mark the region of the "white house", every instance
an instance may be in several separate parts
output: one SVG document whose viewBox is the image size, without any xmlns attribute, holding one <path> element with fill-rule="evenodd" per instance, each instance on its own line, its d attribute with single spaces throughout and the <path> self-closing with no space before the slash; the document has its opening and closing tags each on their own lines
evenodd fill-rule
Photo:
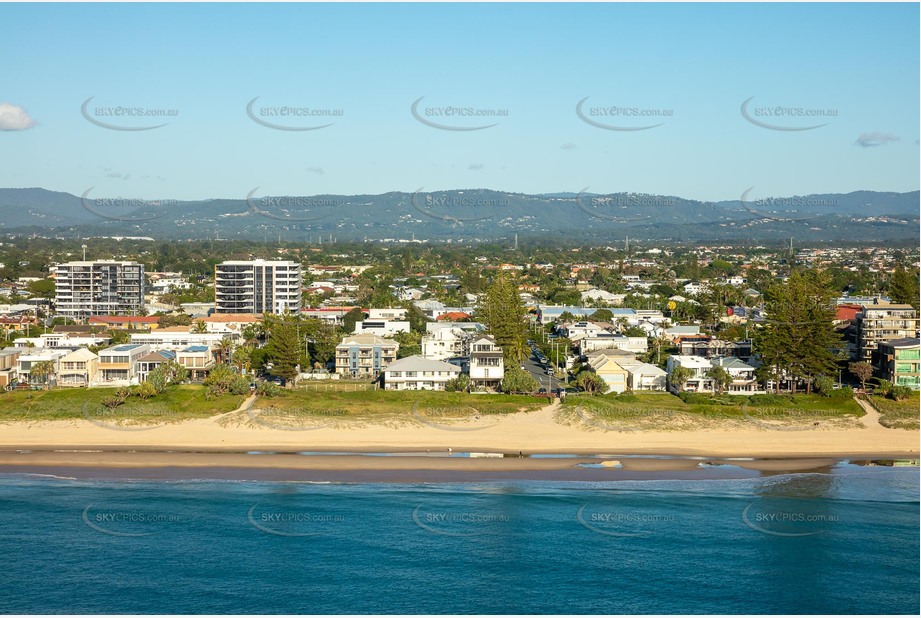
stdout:
<svg viewBox="0 0 921 618">
<path fill-rule="evenodd" d="M 721 367 L 729 373 L 733 380 L 731 384 L 726 388 L 726 392 L 733 394 L 742 394 L 746 395 L 757 394 L 763 394 L 767 391 L 761 388 L 754 374 L 755 368 L 736 357 L 721 357 L 709 359 L 713 367 Z"/>
<path fill-rule="evenodd" d="M 59 371 L 59 363 L 60 359 L 67 355 L 70 351 L 62 349 L 36 349 L 20 355 L 17 360 L 17 379 L 19 383 L 43 383 L 37 380 L 33 381 L 30 374 L 32 367 L 38 363 L 46 361 L 50 361 L 53 365 L 52 375 L 48 376 L 48 381 L 55 381 Z"/>
<path fill-rule="evenodd" d="M 666 379 L 667 375 L 666 371 L 654 365 L 634 360 L 618 360 L 618 363 L 628 372 L 627 381 L 628 388 L 635 391 L 666 391 Z"/>
<path fill-rule="evenodd" d="M 483 387 L 498 390 L 501 386 L 501 382 L 504 377 L 504 357 L 502 349 L 496 343 L 492 336 L 482 335 L 473 339 L 470 344 L 470 357 L 469 370 L 472 388 Z"/>
<path fill-rule="evenodd" d="M 98 367 L 98 356 L 85 348 L 80 348 L 62 357 L 59 361 L 58 382 L 59 386 L 82 387 L 87 387 L 94 381 Z"/>
<path fill-rule="evenodd" d="M 137 360 L 151 352 L 151 345 L 132 343 L 113 346 L 99 352 L 99 374 L 102 382 L 128 383 L 137 380 Z"/>
<path fill-rule="evenodd" d="M 192 345 L 205 345 L 209 347 L 214 347 L 226 337 L 236 340 L 237 334 L 233 332 L 216 332 L 196 333 L 190 332 L 189 327 L 168 327 L 154 330 L 150 332 L 134 333 L 130 334 L 130 342 L 134 344 L 143 344 L 155 349 L 166 349 L 177 351 Z"/>
<path fill-rule="evenodd" d="M 591 289 L 581 292 L 580 296 L 582 302 L 602 302 L 617 306 L 622 304 L 627 294 L 616 294 L 600 289 Z"/>
<path fill-rule="evenodd" d="M 579 354 L 584 355 L 595 350 L 606 349 L 618 349 L 628 351 L 634 353 L 645 353 L 648 349 L 648 339 L 645 337 L 630 337 L 619 334 L 603 332 L 597 335 L 584 337 L 578 343 Z"/>
<path fill-rule="evenodd" d="M 372 334 L 381 337 L 389 337 L 394 335 L 399 332 L 409 332 L 410 328 L 410 321 L 398 320 L 376 319 L 367 319 L 360 322 L 356 322 L 353 334 Z"/>
<path fill-rule="evenodd" d="M 667 370 L 669 377 L 669 390 L 677 392 L 679 389 L 688 392 L 713 392 L 713 380 L 705 375 L 712 367 L 710 360 L 702 357 L 689 355 L 685 356 L 671 355 L 667 360 Z M 691 377 L 681 385 L 673 384 L 670 377 L 674 370 L 678 366 L 686 368 L 691 370 Z"/>
<path fill-rule="evenodd" d="M 384 390 L 444 390 L 447 381 L 457 377 L 461 371 L 460 367 L 443 361 L 425 358 L 418 355 L 414 355 L 396 361 L 388 366 L 384 371 Z"/>
<path fill-rule="evenodd" d="M 407 309 L 403 308 L 369 308 L 368 320 L 406 320 Z"/>
</svg>

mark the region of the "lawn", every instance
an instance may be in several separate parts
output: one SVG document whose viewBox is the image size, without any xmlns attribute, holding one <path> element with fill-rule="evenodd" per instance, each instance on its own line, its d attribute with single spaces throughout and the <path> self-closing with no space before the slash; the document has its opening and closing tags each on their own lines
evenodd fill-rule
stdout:
<svg viewBox="0 0 921 618">
<path fill-rule="evenodd" d="M 119 424 L 155 424 L 178 421 L 191 418 L 202 418 L 236 409 L 243 401 L 243 397 L 230 395 L 206 399 L 204 387 L 197 385 L 182 385 L 144 401 L 136 397 L 129 397 L 123 405 L 111 410 L 102 405 L 102 399 L 114 393 L 116 388 L 60 389 L 45 391 L 19 391 L 0 394 L 0 423 L 33 420 L 51 420 L 88 419 Z"/>
<path fill-rule="evenodd" d="M 485 416 L 496 416 L 538 409 L 548 404 L 546 399 L 506 395 L 479 395 L 433 391 L 378 391 L 338 392 L 283 391 L 279 396 L 259 399 L 254 407 L 262 423 L 274 423 L 285 426 L 304 422 L 310 425 L 336 425 L 340 421 L 370 422 L 379 423 L 412 421 L 424 423 L 436 422 L 449 424 Z"/>
<path fill-rule="evenodd" d="M 896 429 L 919 429 L 919 405 L 921 405 L 921 394 L 913 393 L 909 398 L 899 401 L 875 395 L 869 396 L 870 404 L 880 412 L 880 424 L 886 427 Z"/>
<path fill-rule="evenodd" d="M 636 394 L 567 397 L 560 418 L 565 422 L 580 423 L 606 430 L 666 429 L 671 430 L 689 429 L 737 423 L 767 428 L 805 428 L 830 425 L 843 426 L 853 425 L 855 420 L 863 414 L 862 408 L 851 398 L 835 399 L 814 395 L 779 396 L 767 395 L 750 397 L 734 395 L 711 396 L 700 394 L 692 395 L 685 400 L 668 393 L 634 393 Z"/>
</svg>

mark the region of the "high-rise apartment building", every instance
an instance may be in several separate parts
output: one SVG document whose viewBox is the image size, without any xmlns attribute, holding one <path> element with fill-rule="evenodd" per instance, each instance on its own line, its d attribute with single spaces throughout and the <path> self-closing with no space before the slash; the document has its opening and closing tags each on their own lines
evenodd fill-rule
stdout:
<svg viewBox="0 0 921 618">
<path fill-rule="evenodd" d="M 296 313 L 300 311 L 301 305 L 302 271 L 300 263 L 292 261 L 282 261 L 252 260 L 250 261 L 226 261 L 215 266 L 215 305 L 217 313 L 267 313 L 280 314 L 285 312 Z"/>
<path fill-rule="evenodd" d="M 135 262 L 121 261 L 76 261 L 56 265 L 55 269 L 56 301 L 57 314 L 77 319 L 87 318 L 92 315 L 138 315 L 143 311 L 145 282 L 143 265 Z"/>
</svg>

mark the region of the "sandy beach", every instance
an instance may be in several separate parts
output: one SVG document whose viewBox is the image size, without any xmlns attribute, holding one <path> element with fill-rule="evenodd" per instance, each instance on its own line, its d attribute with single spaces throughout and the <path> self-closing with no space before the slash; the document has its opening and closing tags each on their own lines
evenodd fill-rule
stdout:
<svg viewBox="0 0 921 618">
<path fill-rule="evenodd" d="M 698 461 L 681 458 L 733 458 L 782 460 L 786 463 L 731 463 L 764 471 L 819 468 L 840 459 L 918 459 L 920 432 L 882 428 L 872 410 L 854 428 L 745 425 L 731 424 L 727 428 L 666 431 L 617 431 L 557 422 L 558 403 L 536 411 L 443 424 L 419 418 L 406 423 L 381 425 L 325 426 L 314 418 L 311 425 L 279 425 L 259 417 L 259 408 L 248 408 L 204 419 L 190 420 L 159 426 L 117 426 L 94 419 L 11 423 L 0 426 L 0 466 L 115 467 L 244 467 L 250 469 L 280 468 L 306 470 L 412 470 L 484 472 L 510 474 L 571 470 L 583 463 L 632 455 L 674 456 L 674 459 L 626 459 L 618 471 L 676 470 L 697 468 Z M 419 456 L 389 457 L 304 455 L 311 453 L 414 453 Z M 517 456 L 522 454 L 581 454 L 586 458 L 544 459 Z M 491 453 L 491 457 L 447 457 L 448 453 Z M 611 470 L 580 469 L 582 473 L 603 474 Z"/>
</svg>

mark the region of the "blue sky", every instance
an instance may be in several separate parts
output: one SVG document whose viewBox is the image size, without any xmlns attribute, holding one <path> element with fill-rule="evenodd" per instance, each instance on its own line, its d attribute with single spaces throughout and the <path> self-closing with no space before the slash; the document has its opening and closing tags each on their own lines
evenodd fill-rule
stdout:
<svg viewBox="0 0 921 618">
<path fill-rule="evenodd" d="M 350 194 L 480 187 L 528 193 L 571 191 L 657 193 L 706 200 L 736 199 L 752 185 L 764 197 L 861 190 L 908 191 L 919 189 L 919 8 L 917 4 L 564 4 L 289 4 L 0 5 L 0 57 L 5 58 L 0 89 L 0 187 L 39 187 L 79 194 L 93 186 L 93 195 L 179 199 L 242 198 L 258 185 L 260 195 Z M 162 119 L 103 116 L 103 107 L 179 110 L 178 115 Z M 342 111 L 335 117 L 270 117 L 261 108 L 284 106 Z M 436 106 L 507 111 L 507 115 L 488 119 L 435 116 Z M 258 124 L 246 114 L 247 103 L 258 96 L 253 112 L 259 119 L 289 126 L 333 125 L 313 131 L 280 131 Z M 120 131 L 99 127 L 81 114 L 81 106 L 90 97 L 89 118 L 125 128 L 168 123 L 148 131 Z M 599 115 L 610 107 L 651 110 L 660 116 Z M 646 130 L 610 130 L 591 125 L 575 113 L 584 98 L 583 116 L 619 129 L 661 124 Z M 776 128 L 793 129 L 825 124 L 812 130 L 774 130 L 743 118 L 740 107 L 749 97 L 748 117 Z M 477 131 L 441 130 L 424 121 L 462 128 L 497 123 Z M 422 96 L 417 115 L 410 108 Z"/>
</svg>

